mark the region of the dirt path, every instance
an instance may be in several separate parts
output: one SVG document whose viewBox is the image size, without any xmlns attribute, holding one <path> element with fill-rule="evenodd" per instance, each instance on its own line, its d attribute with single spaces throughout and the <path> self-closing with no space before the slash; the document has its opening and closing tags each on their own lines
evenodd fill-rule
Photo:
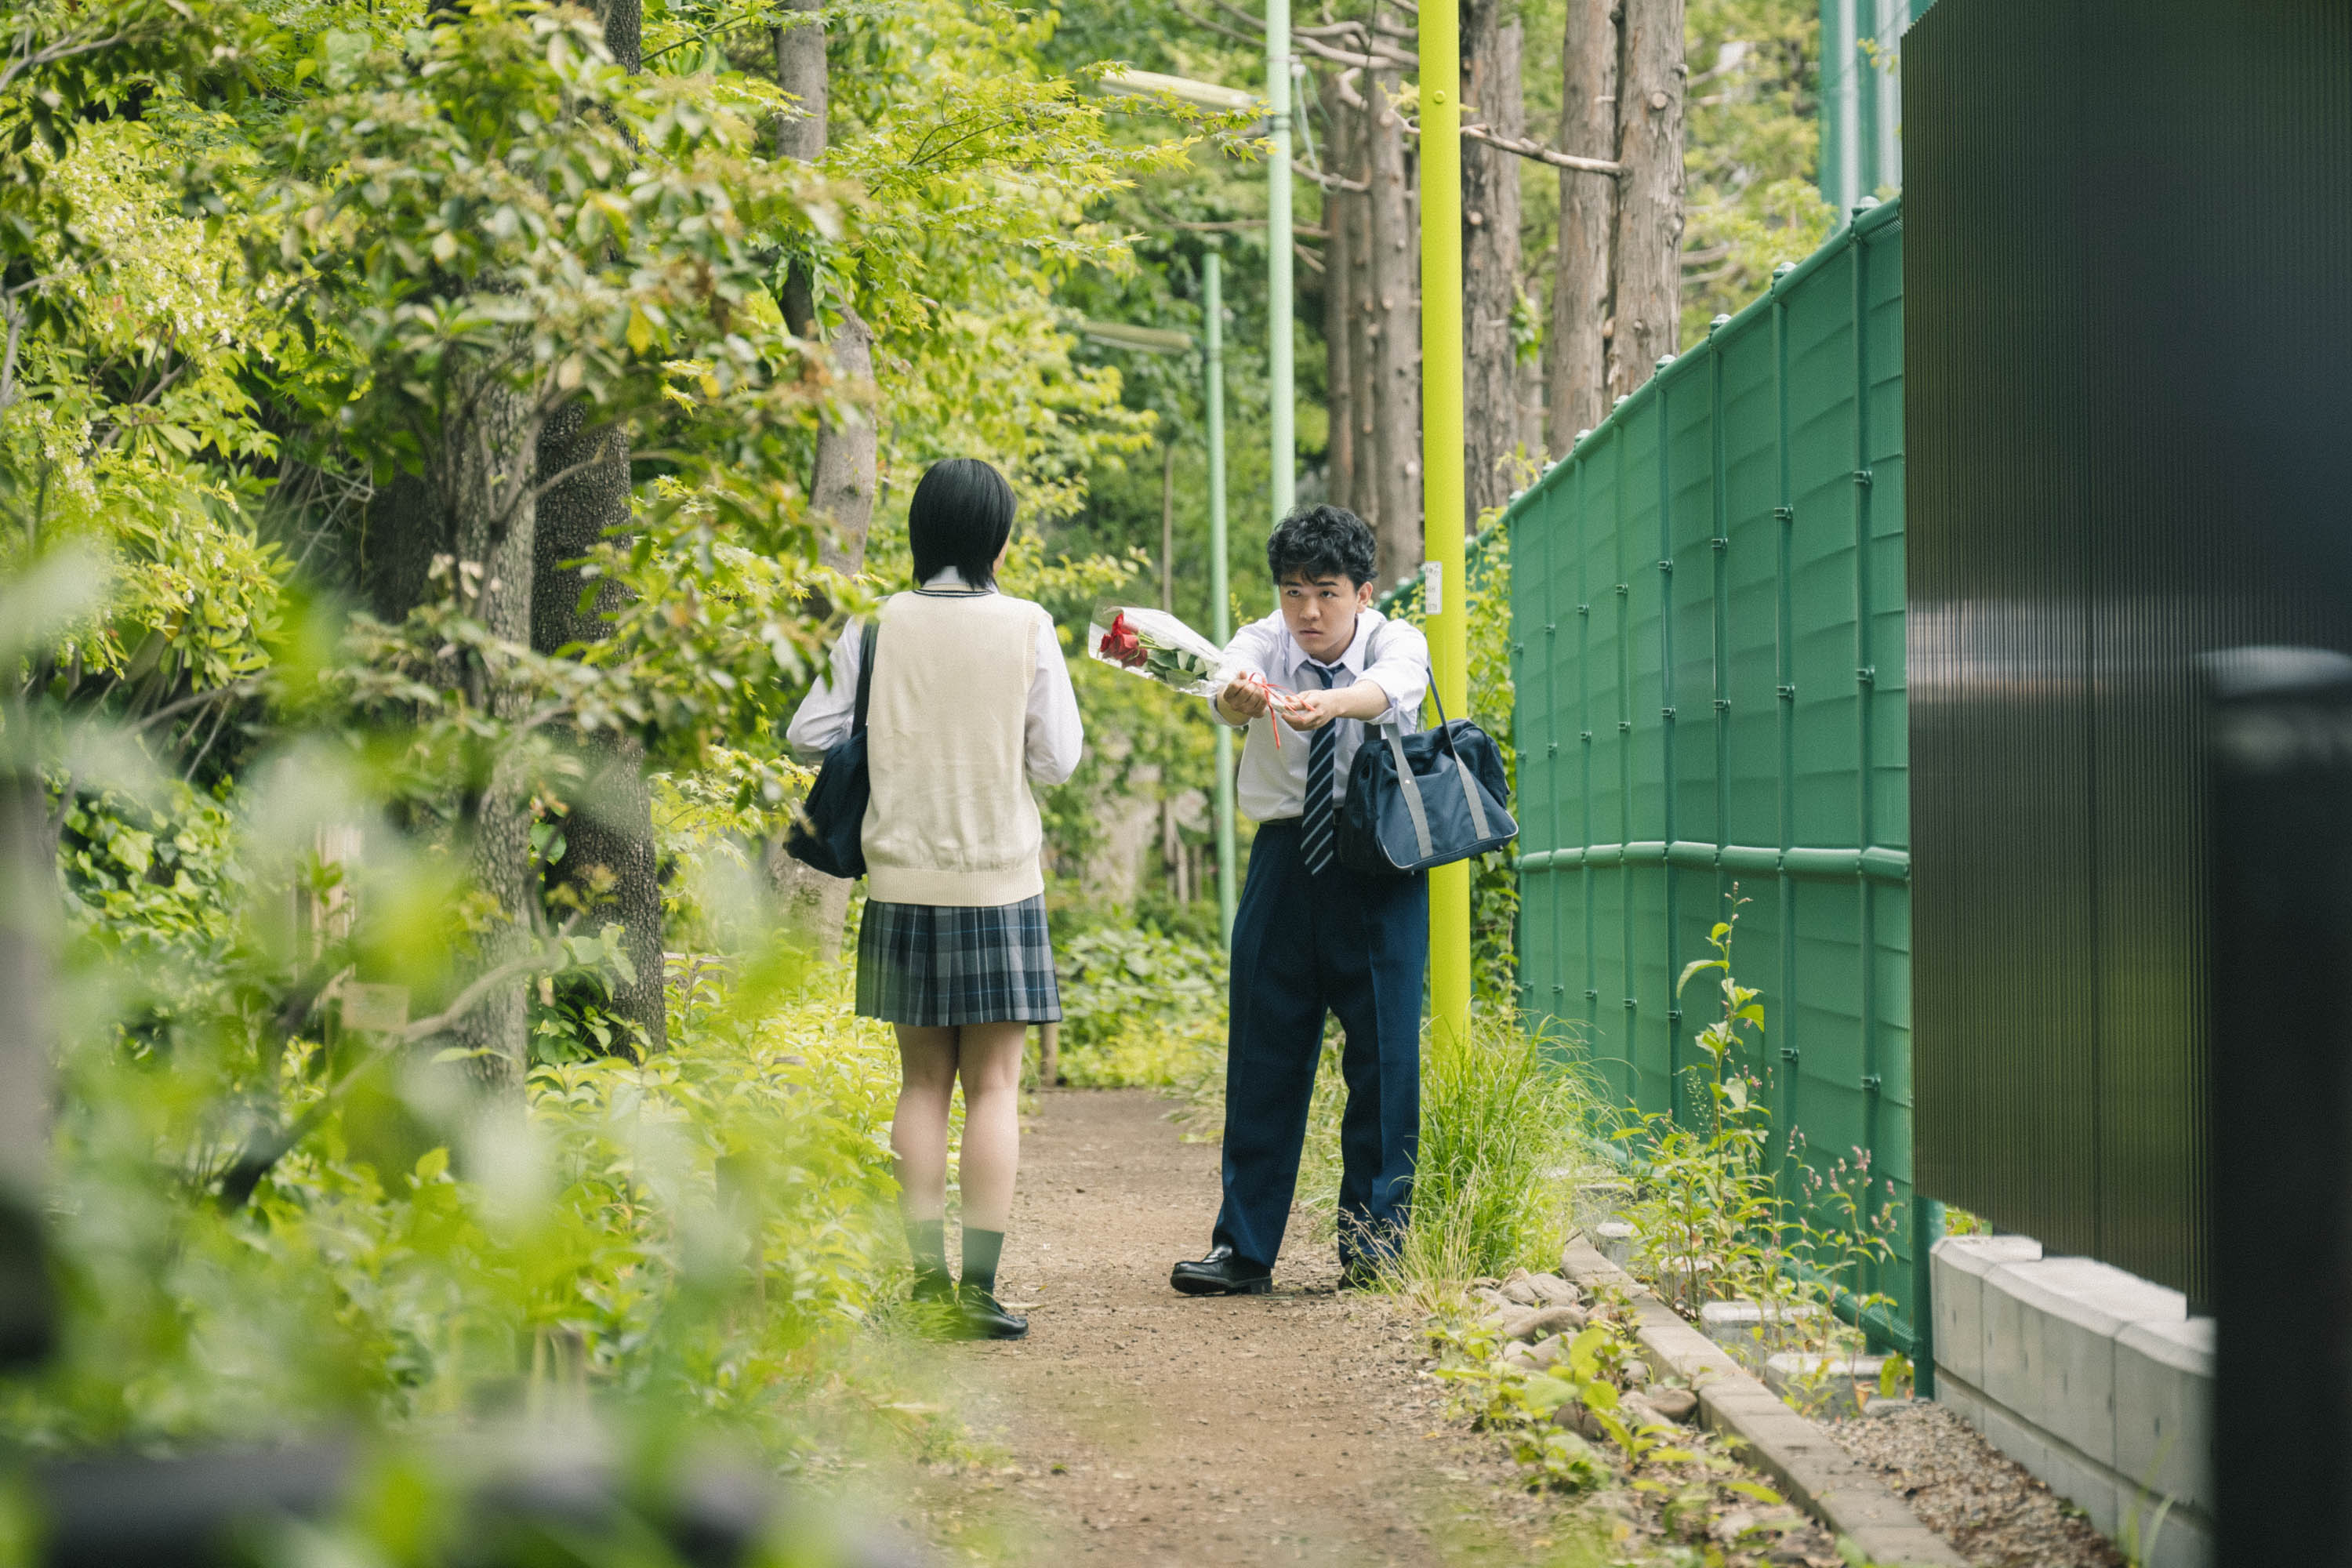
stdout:
<svg viewBox="0 0 2352 1568">
<path fill-rule="evenodd" d="M 1219 1197 L 1216 1149 L 1181 1142 L 1165 1101 L 1140 1091 L 1047 1091 L 1025 1127 L 1021 1184 L 999 1292 L 1006 1300 L 1031 1303 L 1032 1334 L 1024 1343 L 959 1347 L 948 1362 L 949 1394 L 978 1438 L 1011 1457 L 992 1474 L 929 1489 L 933 1526 L 982 1555 L 1027 1564 L 1237 1562 L 1419 1565 L 1550 1562 L 1572 1522 L 1550 1502 L 1526 1495 L 1495 1440 L 1444 1421 L 1439 1386 L 1418 1374 L 1422 1348 L 1407 1314 L 1389 1299 L 1336 1292 L 1337 1266 L 1325 1247 L 1295 1245 L 1283 1257 L 1270 1297 L 1199 1300 L 1178 1297 L 1166 1284 L 1171 1262 L 1204 1250 Z"/>
</svg>

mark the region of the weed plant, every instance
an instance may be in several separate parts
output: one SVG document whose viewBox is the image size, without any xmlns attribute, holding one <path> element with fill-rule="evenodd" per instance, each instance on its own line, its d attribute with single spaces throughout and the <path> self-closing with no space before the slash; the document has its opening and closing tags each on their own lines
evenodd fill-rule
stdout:
<svg viewBox="0 0 2352 1568">
<path fill-rule="evenodd" d="M 1738 1461 L 1722 1437 L 1674 1425 L 1628 1397 L 1650 1381 L 1643 1356 L 1627 1329 L 1628 1309 L 1620 1299 L 1597 1298 L 1590 1322 L 1565 1342 L 1550 1363 L 1538 1367 L 1501 1360 L 1496 1331 L 1470 1318 L 1465 1300 L 1458 1296 L 1442 1307 L 1429 1334 L 1438 1358 L 1433 1375 L 1447 1388 L 1453 1410 L 1505 1440 L 1531 1489 L 1600 1495 L 1596 1514 L 1617 1524 L 1607 1560 L 1613 1563 L 1718 1564 L 1811 1560 L 1780 1551 L 1790 1535 L 1807 1530 L 1805 1518 Z M 1654 1556 L 1635 1543 L 1646 1536 L 1664 1548 Z"/>
<path fill-rule="evenodd" d="M 1410 1225 L 1388 1277 L 1389 1286 L 1430 1304 L 1442 1300 L 1466 1280 L 1518 1268 L 1554 1268 L 1570 1220 L 1563 1171 L 1578 1158 L 1580 1135 L 1595 1108 L 1567 1041 L 1528 1035 L 1500 1012 L 1475 1008 L 1470 1034 L 1461 1041 L 1433 1026 L 1425 1030 L 1422 1048 L 1422 1116 Z M 1328 1245 L 1336 1240 L 1338 1186 L 1341 1172 L 1340 1127 L 1347 1097 L 1339 1063 L 1345 1038 L 1335 1019 L 1327 1026 L 1300 1170 L 1298 1203 L 1307 1213 L 1301 1240 Z"/>
<path fill-rule="evenodd" d="M 1559 1179 L 1587 1108 L 1581 1087 L 1559 1053 L 1505 1013 L 1478 1009 L 1465 1037 L 1435 1026 L 1426 1031 L 1423 1049 L 1423 1128 L 1415 1170 L 1412 1217 L 1398 1261 L 1406 1279 L 1460 1281 L 1522 1268 L 1555 1268 L 1567 1226 L 1564 1190 Z"/>
<path fill-rule="evenodd" d="M 1735 888 L 1727 918 L 1709 933 L 1714 955 L 1686 965 L 1677 990 L 1712 973 L 1721 1000 L 1717 1016 L 1695 1038 L 1703 1059 L 1688 1071 L 1686 1100 L 1697 1110 L 1688 1125 L 1664 1113 L 1620 1116 L 1611 1136 L 1628 1150 L 1637 1194 L 1626 1215 L 1635 1228 L 1633 1271 L 1679 1310 L 1695 1319 L 1708 1301 L 1739 1300 L 1756 1302 L 1764 1318 L 1756 1343 L 1743 1352 L 1757 1360 L 1782 1351 L 1811 1357 L 1790 1381 L 1790 1396 L 1800 1407 L 1824 1412 L 1844 1376 L 1835 1369 L 1863 1352 L 1864 1337 L 1833 1311 L 1842 1287 L 1864 1311 L 1887 1308 L 1892 1299 L 1864 1288 L 1874 1268 L 1891 1260 L 1897 1218 L 1891 1185 L 1874 1178 L 1866 1152 L 1823 1164 L 1809 1159 L 1801 1132 L 1776 1133 L 1759 1079 L 1744 1066 L 1756 1056 L 1767 1022 L 1756 991 L 1738 983 L 1732 965 L 1739 900 Z M 1899 1357 L 1891 1361 L 1878 1389 L 1855 1391 L 1895 1393 L 1909 1373 Z M 1777 1173 L 1769 1158 L 1777 1137 L 1783 1153 Z"/>
</svg>

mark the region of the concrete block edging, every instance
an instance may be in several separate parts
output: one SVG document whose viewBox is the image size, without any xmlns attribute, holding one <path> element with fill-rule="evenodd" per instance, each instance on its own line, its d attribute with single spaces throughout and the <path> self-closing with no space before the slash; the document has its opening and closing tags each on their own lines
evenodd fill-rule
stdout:
<svg viewBox="0 0 2352 1568">
<path fill-rule="evenodd" d="M 1918 1521 L 1902 1500 L 1837 1445 L 1822 1427 L 1784 1403 L 1721 1349 L 1580 1237 L 1562 1252 L 1563 1274 L 1581 1288 L 1614 1290 L 1629 1299 L 1637 1315 L 1635 1337 L 1655 1373 L 1678 1377 L 1696 1391 L 1704 1424 L 1746 1444 L 1754 1463 L 1776 1480 L 1791 1501 L 1850 1541 L 1874 1563 L 1903 1568 L 1969 1568 L 1966 1559 Z"/>
</svg>

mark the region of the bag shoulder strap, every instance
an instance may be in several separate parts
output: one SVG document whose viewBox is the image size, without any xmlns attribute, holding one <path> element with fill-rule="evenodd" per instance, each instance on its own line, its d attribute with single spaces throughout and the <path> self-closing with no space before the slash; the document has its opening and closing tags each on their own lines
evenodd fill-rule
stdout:
<svg viewBox="0 0 2352 1568">
<path fill-rule="evenodd" d="M 870 692 L 878 634 L 878 616 L 866 620 L 861 632 L 860 659 L 854 706 L 853 734 L 863 733 L 866 728 Z"/>
<path fill-rule="evenodd" d="M 1425 859 L 1432 852 L 1432 840 L 1424 805 L 1421 797 L 1418 780 L 1412 771 L 1402 748 L 1399 725 L 1383 721 L 1379 726 L 1384 732 L 1421 854 Z M 1478 788 L 1462 758 L 1433 672 L 1427 693 L 1438 710 L 1440 743 L 1453 758 L 1475 834 L 1481 840 L 1489 836 L 1489 823 Z M 1367 648 L 1366 664 L 1372 662 L 1379 635 L 1377 630 Z"/>
</svg>

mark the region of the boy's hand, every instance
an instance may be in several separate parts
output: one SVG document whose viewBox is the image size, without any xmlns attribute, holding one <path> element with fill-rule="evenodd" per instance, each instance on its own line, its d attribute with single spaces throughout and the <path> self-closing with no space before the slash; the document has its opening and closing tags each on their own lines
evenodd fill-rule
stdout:
<svg viewBox="0 0 2352 1568">
<path fill-rule="evenodd" d="M 1269 706 L 1265 688 L 1243 674 L 1233 678 L 1218 695 L 1217 705 L 1229 717 L 1244 722 L 1266 712 Z"/>
<path fill-rule="evenodd" d="M 1287 697 L 1282 714 L 1283 720 L 1297 731 L 1311 731 L 1326 726 L 1336 719 L 1353 716 L 1343 710 L 1348 693 L 1345 689 L 1311 689 Z"/>
<path fill-rule="evenodd" d="M 1360 680 L 1349 686 L 1332 689 L 1313 688 L 1282 697 L 1281 718 L 1297 731 L 1309 731 L 1324 727 L 1338 718 L 1370 721 L 1381 720 L 1389 710 L 1390 700 L 1384 690 L 1373 682 Z"/>
</svg>

